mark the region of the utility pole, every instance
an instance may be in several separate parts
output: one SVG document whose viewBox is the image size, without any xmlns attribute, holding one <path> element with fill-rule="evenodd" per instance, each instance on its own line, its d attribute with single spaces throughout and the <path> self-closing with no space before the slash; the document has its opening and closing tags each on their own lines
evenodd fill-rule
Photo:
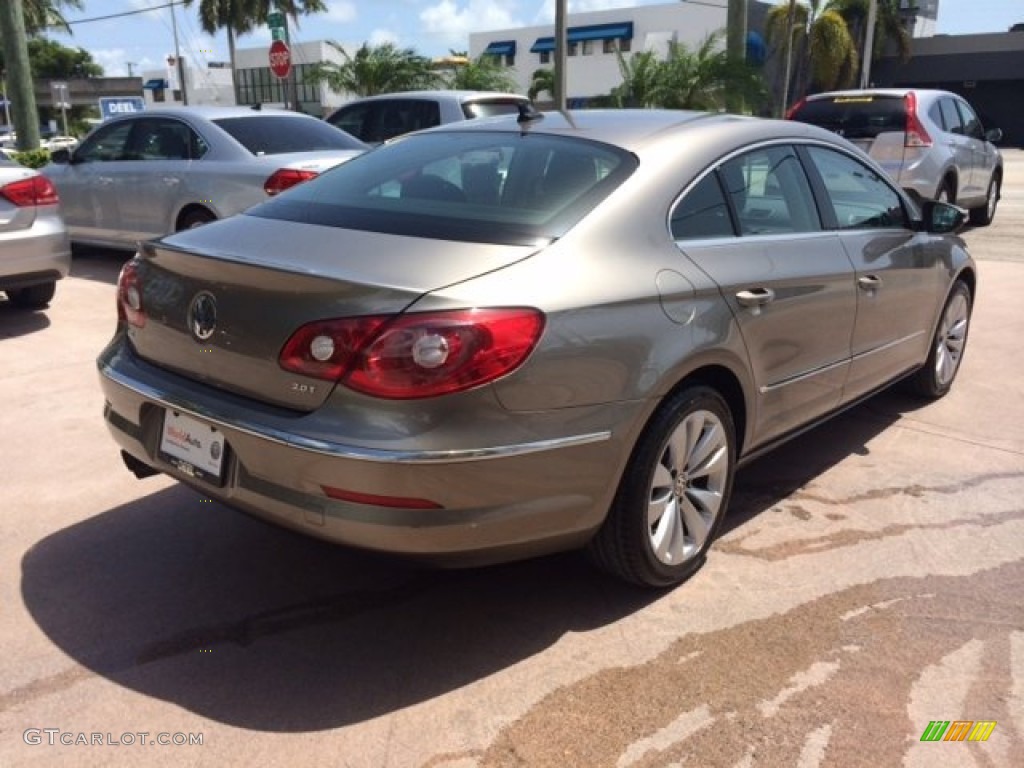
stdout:
<svg viewBox="0 0 1024 768">
<path fill-rule="evenodd" d="M 188 106 L 188 101 L 187 88 L 185 78 L 185 70 L 183 60 L 181 56 L 176 18 L 175 3 L 171 2 L 169 8 L 172 19 L 172 27 L 175 50 L 175 57 L 181 96 L 183 106 Z"/>
<path fill-rule="evenodd" d="M 870 0 L 866 34 L 863 55 L 860 84 L 860 89 L 867 89 L 870 85 L 870 76 L 872 64 L 874 39 L 877 14 L 877 0 Z"/>
<path fill-rule="evenodd" d="M 17 149 L 24 151 L 37 148 L 40 143 L 39 122 L 29 61 L 22 2 L 0 2 L 0 37 L 5 55 L 7 84 L 11 92 L 3 94 L 6 99 L 12 102 L 11 108 L 14 124 L 17 131 Z"/>
<path fill-rule="evenodd" d="M 567 83 L 566 63 L 567 59 L 567 39 L 566 30 L 567 0 L 556 0 L 555 12 L 554 85 L 555 90 L 554 97 L 556 110 L 562 111 L 566 110 L 567 97 L 566 93 Z"/>
<path fill-rule="evenodd" d="M 789 94 L 792 69 L 792 54 L 794 31 L 794 26 L 796 7 L 796 0 L 789 0 L 789 7 L 786 22 L 786 47 L 784 73 L 782 102 L 778 117 L 783 117 L 788 109 Z"/>
<path fill-rule="evenodd" d="M 135 63 L 133 62 L 128 62 L 126 61 L 125 63 L 128 70 L 128 77 L 132 77 L 133 73 L 132 69 Z"/>
<path fill-rule="evenodd" d="M 727 19 L 727 57 L 734 61 L 746 61 L 747 13 L 747 0 L 728 0 Z M 734 93 L 727 93 L 727 108 L 730 113 L 742 113 L 744 108 L 742 96 Z"/>
</svg>

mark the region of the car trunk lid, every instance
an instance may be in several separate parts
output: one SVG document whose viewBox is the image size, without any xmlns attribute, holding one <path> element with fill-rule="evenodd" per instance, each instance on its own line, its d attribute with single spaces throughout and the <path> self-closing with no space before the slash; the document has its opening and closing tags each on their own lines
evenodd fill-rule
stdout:
<svg viewBox="0 0 1024 768">
<path fill-rule="evenodd" d="M 400 313 L 425 293 L 506 265 L 530 255 L 532 248 L 430 240 L 271 220 L 241 215 L 145 245 L 136 268 L 145 322 L 141 327 L 129 324 L 129 337 L 139 356 L 150 362 L 216 388 L 273 405 L 301 411 L 315 410 L 329 395 L 335 384 L 284 370 L 279 363 L 280 352 L 291 335 L 304 324 L 323 319 Z"/>
</svg>

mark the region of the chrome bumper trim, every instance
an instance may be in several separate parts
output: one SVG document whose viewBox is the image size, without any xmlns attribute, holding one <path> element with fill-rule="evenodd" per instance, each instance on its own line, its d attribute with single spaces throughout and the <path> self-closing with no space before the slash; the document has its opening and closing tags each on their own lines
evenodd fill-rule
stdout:
<svg viewBox="0 0 1024 768">
<path fill-rule="evenodd" d="M 191 403 L 121 374 L 104 362 L 99 365 L 100 374 L 111 381 L 161 406 L 190 415 L 224 429 L 233 430 L 289 447 L 338 458 L 385 463 L 424 464 L 459 463 L 510 457 L 607 441 L 611 438 L 611 431 L 604 431 L 519 444 L 467 449 L 410 451 L 396 451 L 352 446 L 296 435 L 251 422 L 227 422 Z"/>
</svg>

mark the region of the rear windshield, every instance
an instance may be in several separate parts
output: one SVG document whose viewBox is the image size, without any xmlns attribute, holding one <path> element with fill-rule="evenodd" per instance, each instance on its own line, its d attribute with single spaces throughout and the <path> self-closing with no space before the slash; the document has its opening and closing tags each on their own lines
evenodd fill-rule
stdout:
<svg viewBox="0 0 1024 768">
<path fill-rule="evenodd" d="M 469 119 L 519 113 L 519 103 L 525 103 L 520 100 L 502 99 L 488 99 L 467 102 L 462 105 L 464 115 Z"/>
<path fill-rule="evenodd" d="M 906 109 L 904 99 L 898 96 L 860 95 L 848 95 L 809 100 L 797 109 L 791 118 L 798 121 L 819 126 L 837 133 L 849 139 L 873 139 L 883 132 L 904 132 L 906 124 Z"/>
<path fill-rule="evenodd" d="M 616 147 L 588 140 L 531 133 L 454 132 L 436 131 L 404 137 L 349 161 L 247 212 L 255 216 L 401 235 L 461 241 L 512 244 L 535 244 L 540 240 L 560 237 L 632 173 L 638 163 L 633 155 Z"/>
<path fill-rule="evenodd" d="M 263 115 L 255 114 L 251 116 L 216 119 L 212 121 L 256 156 L 328 150 L 366 149 L 366 145 L 348 134 L 329 124 L 311 117 L 307 119 L 291 116 L 267 114 Z"/>
</svg>

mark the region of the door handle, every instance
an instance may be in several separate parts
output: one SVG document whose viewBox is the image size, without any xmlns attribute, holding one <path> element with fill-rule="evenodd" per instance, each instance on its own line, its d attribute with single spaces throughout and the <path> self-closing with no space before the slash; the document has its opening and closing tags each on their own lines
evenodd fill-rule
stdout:
<svg viewBox="0 0 1024 768">
<path fill-rule="evenodd" d="M 759 307 L 767 304 L 774 300 L 775 294 L 771 288 L 760 288 L 743 290 L 736 293 L 736 299 L 741 306 L 748 307 Z"/>
<path fill-rule="evenodd" d="M 858 278 L 858 284 L 861 289 L 870 292 L 876 290 L 881 287 L 883 283 L 881 279 L 874 275 L 866 275 Z"/>
</svg>

